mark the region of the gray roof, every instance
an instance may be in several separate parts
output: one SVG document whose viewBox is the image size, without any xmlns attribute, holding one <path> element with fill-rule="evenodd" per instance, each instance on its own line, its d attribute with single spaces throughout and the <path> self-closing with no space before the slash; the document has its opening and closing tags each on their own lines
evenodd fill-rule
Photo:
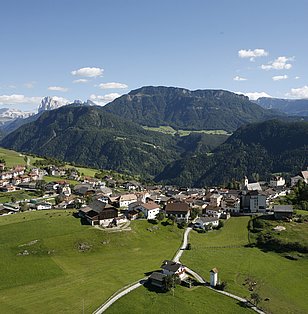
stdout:
<svg viewBox="0 0 308 314">
<path fill-rule="evenodd" d="M 167 275 L 160 272 L 153 272 L 149 277 L 149 279 L 151 279 L 159 281 L 163 281 L 163 280 Z"/>
<path fill-rule="evenodd" d="M 205 223 L 217 221 L 220 219 L 216 217 L 199 217 L 196 221 L 196 223 L 203 223 L 203 224 Z"/>
<path fill-rule="evenodd" d="M 274 205 L 274 213 L 278 212 L 282 213 L 289 212 L 293 212 L 293 206 L 291 205 Z"/>
<path fill-rule="evenodd" d="M 182 264 L 172 261 L 168 260 L 164 260 L 162 265 L 161 268 L 169 271 L 176 272 L 179 268 L 183 266 Z"/>
</svg>

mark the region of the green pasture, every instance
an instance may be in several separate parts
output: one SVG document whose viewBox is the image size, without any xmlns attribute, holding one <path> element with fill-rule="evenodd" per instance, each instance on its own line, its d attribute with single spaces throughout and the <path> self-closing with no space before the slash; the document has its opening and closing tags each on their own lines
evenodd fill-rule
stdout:
<svg viewBox="0 0 308 314">
<path fill-rule="evenodd" d="M 86 313 L 91 313 L 98 307 L 111 295 L 120 288 L 145 276 L 145 273 L 158 269 L 164 259 L 172 257 L 179 246 L 181 242 L 183 231 L 174 226 L 159 226 L 159 230 L 151 229 L 152 225 L 145 221 L 132 221 L 131 226 L 132 230 L 120 232 L 111 233 L 81 224 L 80 219 L 74 217 L 72 211 L 64 210 L 28 212 L 13 215 L 0 217 L 0 308 L 2 313 L 82 313 L 83 305 Z"/>
<path fill-rule="evenodd" d="M 25 155 L 14 151 L 2 148 L 0 148 L 0 159 L 4 159 L 6 163 L 6 166 L 9 168 L 13 167 L 17 165 L 26 165 L 25 156 Z M 28 157 L 30 161 L 30 165 L 32 165 L 36 160 L 40 159 L 40 158 L 29 156 Z"/>
<path fill-rule="evenodd" d="M 251 310 L 243 307 L 235 300 L 221 295 L 204 287 L 194 287 L 190 289 L 182 286 L 177 286 L 174 292 L 162 293 L 151 291 L 144 287 L 141 287 L 123 297 L 113 304 L 105 313 L 108 314 L 116 314 L 121 313 L 125 314 L 136 313 L 146 313 L 150 314 L 169 313 L 192 313 L 196 314 L 211 313 L 232 313 L 236 314 L 247 313 L 255 313 Z"/>
<path fill-rule="evenodd" d="M 143 126 L 144 129 L 151 131 L 158 132 L 166 134 L 173 135 L 177 134 L 180 136 L 187 136 L 192 133 L 200 133 L 216 135 L 231 135 L 224 130 L 176 130 L 174 129 L 170 126 L 165 126 L 153 127 Z"/>
<path fill-rule="evenodd" d="M 15 198 L 16 200 L 17 201 L 34 198 L 38 196 L 33 192 L 31 192 L 23 190 L 18 190 L 20 191 L 6 192 L 0 192 L 0 203 L 2 203 L 11 202 L 12 198 Z"/>
<path fill-rule="evenodd" d="M 271 252 L 264 252 L 257 248 L 244 247 L 248 242 L 248 231 L 247 226 L 249 217 L 240 217 L 238 218 L 232 218 L 226 222 L 224 227 L 218 231 L 214 231 L 204 234 L 199 234 L 193 231 L 190 235 L 190 241 L 192 245 L 192 251 L 185 251 L 182 258 L 182 262 L 199 273 L 209 282 L 209 271 L 215 266 L 219 271 L 219 280 L 227 282 L 227 291 L 231 292 L 243 297 L 249 298 L 252 291 L 249 291 L 250 282 L 257 282 L 253 288 L 262 298 L 260 305 L 267 313 L 308 313 L 308 304 L 306 296 L 306 289 L 308 285 L 308 259 L 304 256 L 296 261 L 287 259 L 284 255 Z M 307 232 L 307 225 L 303 226 Z"/>
</svg>

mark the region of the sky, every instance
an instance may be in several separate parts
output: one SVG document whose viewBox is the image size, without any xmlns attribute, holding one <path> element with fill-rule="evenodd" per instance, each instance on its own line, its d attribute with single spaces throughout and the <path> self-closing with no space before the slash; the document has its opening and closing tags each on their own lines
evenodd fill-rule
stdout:
<svg viewBox="0 0 308 314">
<path fill-rule="evenodd" d="M 183 87 L 191 90 L 202 89 L 222 89 L 245 94 L 254 99 L 263 96 L 282 98 L 308 98 L 308 42 L 307 38 L 308 24 L 308 1 L 302 0 L 174 0 L 0 0 L 1 17 L 0 22 L 0 108 L 14 108 L 35 111 L 43 96 L 54 96 L 71 102 L 76 99 L 85 100 L 89 99 L 102 105 L 134 89 L 149 85 Z"/>
</svg>

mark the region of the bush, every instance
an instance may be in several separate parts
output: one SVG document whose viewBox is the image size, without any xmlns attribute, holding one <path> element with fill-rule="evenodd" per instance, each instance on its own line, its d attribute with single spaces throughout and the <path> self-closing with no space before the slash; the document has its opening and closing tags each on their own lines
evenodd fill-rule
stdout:
<svg viewBox="0 0 308 314">
<path fill-rule="evenodd" d="M 191 250 L 191 243 L 188 243 L 186 247 L 186 250 Z"/>
</svg>

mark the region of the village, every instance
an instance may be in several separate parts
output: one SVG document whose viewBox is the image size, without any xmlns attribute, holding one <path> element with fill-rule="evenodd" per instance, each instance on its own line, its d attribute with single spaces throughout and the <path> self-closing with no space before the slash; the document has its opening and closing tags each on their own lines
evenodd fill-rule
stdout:
<svg viewBox="0 0 308 314">
<path fill-rule="evenodd" d="M 278 205 L 274 203 L 277 198 L 288 195 L 293 187 L 300 181 L 308 183 L 308 171 L 302 171 L 287 184 L 284 178 L 280 176 L 273 176 L 269 182 L 248 182 L 247 176 L 243 180 L 240 189 L 230 189 L 213 187 L 207 188 L 190 188 L 156 185 L 150 186 L 142 184 L 134 180 L 123 182 L 116 181 L 112 176 L 106 176 L 102 179 L 86 176 L 81 176 L 75 168 L 60 168 L 53 165 L 42 168 L 33 167 L 29 169 L 25 166 L 18 165 L 10 169 L 6 168 L 4 163 L 0 163 L 0 194 L 23 190 L 37 193 L 38 197 L 16 201 L 13 196 L 10 202 L 6 202 L 0 205 L 0 215 L 6 215 L 28 210 L 44 210 L 76 208 L 79 212 L 79 216 L 93 226 L 104 228 L 117 227 L 130 220 L 141 219 L 146 219 L 150 221 L 161 220 L 167 218 L 173 223 L 177 223 L 184 227 L 193 220 L 195 229 L 207 230 L 220 227 L 220 220 L 227 219 L 231 216 L 254 215 L 272 213 L 277 217 L 292 217 L 293 209 L 291 205 Z M 42 179 L 47 175 L 55 177 L 54 181 L 46 182 Z M 77 180 L 75 185 L 70 184 L 69 180 Z"/>
<path fill-rule="evenodd" d="M 156 185 L 146 185 L 134 180 L 120 180 L 111 175 L 99 176 L 85 176 L 73 167 L 60 167 L 53 165 L 38 167 L 17 165 L 11 168 L 6 167 L 5 163 L 0 163 L 0 196 L 10 195 L 10 201 L 0 203 L 0 217 L 32 211 L 74 210 L 74 216 L 79 219 L 81 224 L 85 224 L 109 232 L 118 232 L 130 230 L 129 226 L 132 220 L 141 220 L 150 222 L 147 230 L 155 232 L 158 223 L 172 225 L 185 230 L 183 242 L 174 258 L 170 260 L 163 260 L 159 270 L 152 271 L 143 284 L 151 289 L 163 291 L 173 290 L 176 284 L 181 284 L 189 288 L 195 285 L 204 285 L 219 292 L 229 293 L 225 290 L 226 282 L 221 279 L 218 268 L 209 269 L 209 278 L 203 278 L 181 262 L 180 258 L 184 250 L 191 250 L 191 244 L 188 240 L 188 233 L 193 230 L 199 233 L 204 233 L 223 228 L 226 221 L 231 217 L 249 216 L 254 217 L 269 215 L 275 220 L 291 221 L 295 211 L 292 205 L 280 205 L 278 199 L 290 194 L 299 181 L 308 184 L 308 171 L 304 170 L 287 182 L 282 176 L 273 176 L 269 182 L 249 182 L 245 176 L 238 189 L 231 189 L 218 187 L 196 188 Z M 257 302 L 252 299 L 246 304 L 258 311 Z M 20 192 L 33 197 L 29 198 L 17 199 L 16 193 Z M 254 282 L 249 282 L 251 294 L 253 296 Z M 228 293 L 231 298 L 239 297 Z M 117 300 L 117 294 L 113 302 Z M 100 307 L 97 313 L 101 313 Z M 48 178 L 48 182 L 43 179 Z"/>
</svg>

